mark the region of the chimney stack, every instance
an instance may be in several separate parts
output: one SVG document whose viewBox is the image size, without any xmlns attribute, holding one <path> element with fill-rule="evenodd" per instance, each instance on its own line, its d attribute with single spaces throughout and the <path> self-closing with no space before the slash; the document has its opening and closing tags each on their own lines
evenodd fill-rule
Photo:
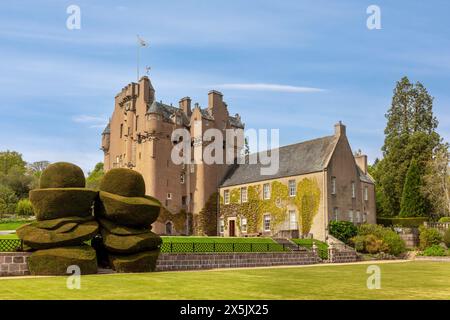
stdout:
<svg viewBox="0 0 450 320">
<path fill-rule="evenodd" d="M 222 107 L 223 105 L 223 94 L 220 92 L 215 90 L 211 90 L 208 94 L 208 109 L 211 109 L 215 107 Z"/>
<path fill-rule="evenodd" d="M 335 128 L 335 136 L 345 136 L 346 134 L 346 126 L 340 121 L 334 126 Z"/>
<path fill-rule="evenodd" d="M 187 97 L 182 98 L 179 102 L 179 106 L 181 110 L 182 109 L 187 116 L 190 117 L 192 112 L 191 111 L 191 98 L 187 96 Z"/>
<path fill-rule="evenodd" d="M 359 154 L 357 154 L 354 156 L 356 163 L 360 169 L 365 173 L 363 174 L 367 174 L 367 155 Z"/>
</svg>

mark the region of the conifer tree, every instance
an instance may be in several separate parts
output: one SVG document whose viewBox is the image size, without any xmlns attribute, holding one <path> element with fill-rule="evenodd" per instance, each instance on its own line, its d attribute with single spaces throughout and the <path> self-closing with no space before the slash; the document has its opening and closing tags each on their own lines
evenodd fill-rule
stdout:
<svg viewBox="0 0 450 320">
<path fill-rule="evenodd" d="M 413 217 L 426 216 L 429 210 L 427 202 L 421 191 L 422 185 L 421 171 L 418 164 L 417 160 L 413 159 L 410 164 L 407 173 L 403 190 L 401 202 L 401 210 L 399 215 L 402 217 Z"/>
</svg>

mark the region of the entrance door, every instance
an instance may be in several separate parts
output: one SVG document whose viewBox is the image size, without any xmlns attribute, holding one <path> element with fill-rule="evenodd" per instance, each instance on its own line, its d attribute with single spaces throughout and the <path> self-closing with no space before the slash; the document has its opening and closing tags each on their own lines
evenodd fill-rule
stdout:
<svg viewBox="0 0 450 320">
<path fill-rule="evenodd" d="M 298 228 L 296 212 L 294 210 L 290 210 L 289 212 L 290 224 L 290 230 L 297 230 Z"/>
<path fill-rule="evenodd" d="M 234 237 L 235 235 L 235 220 L 229 220 L 229 235 L 230 237 Z"/>
</svg>

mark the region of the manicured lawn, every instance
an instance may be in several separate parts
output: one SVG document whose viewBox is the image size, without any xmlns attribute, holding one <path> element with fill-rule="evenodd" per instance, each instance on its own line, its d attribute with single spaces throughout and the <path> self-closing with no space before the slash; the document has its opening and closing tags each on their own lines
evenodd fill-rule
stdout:
<svg viewBox="0 0 450 320">
<path fill-rule="evenodd" d="M 318 240 L 308 239 L 292 239 L 293 242 L 299 245 L 307 248 L 309 249 L 313 248 L 312 247 L 314 241 L 318 249 L 319 255 L 322 259 L 326 260 L 328 257 L 328 247 L 327 243 Z"/>
<path fill-rule="evenodd" d="M 0 239 L 18 239 L 17 235 L 14 233 L 12 234 L 0 235 Z"/>
<path fill-rule="evenodd" d="M 325 265 L 301 267 L 228 270 L 195 271 L 179 272 L 161 272 L 142 274 L 119 274 L 82 276 L 80 290 L 70 290 L 66 288 L 67 277 L 30 278 L 22 279 L 0 279 L 0 300 L 9 299 L 186 299 L 338 299 L 450 299 L 450 264 L 433 262 L 404 262 L 394 263 L 378 264 L 381 269 L 381 289 L 369 290 L 366 285 L 368 264 L 338 265 Z"/>
<path fill-rule="evenodd" d="M 5 230 L 15 230 L 19 227 L 24 224 L 29 223 L 29 221 L 19 221 L 15 222 L 12 222 L 0 223 L 0 231 Z"/>
</svg>

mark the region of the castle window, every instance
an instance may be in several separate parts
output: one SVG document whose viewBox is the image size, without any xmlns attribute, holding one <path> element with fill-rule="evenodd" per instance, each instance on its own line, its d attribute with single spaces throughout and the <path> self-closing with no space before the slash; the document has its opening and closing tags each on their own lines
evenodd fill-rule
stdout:
<svg viewBox="0 0 450 320">
<path fill-rule="evenodd" d="M 184 173 L 180 175 L 180 183 L 183 184 L 185 183 L 185 177 Z"/>
<path fill-rule="evenodd" d="M 295 210 L 289 210 L 288 214 L 289 218 L 289 229 L 292 230 L 297 230 L 298 228 L 297 215 Z"/>
<path fill-rule="evenodd" d="M 225 223 L 224 225 L 224 220 L 222 217 L 219 222 L 219 228 L 220 234 L 223 234 L 224 233 L 224 229 Z"/>
<path fill-rule="evenodd" d="M 173 231 L 173 226 L 172 222 L 168 221 L 165 225 L 165 232 L 167 235 L 171 235 Z"/>
<path fill-rule="evenodd" d="M 263 198 L 266 199 L 270 199 L 270 187 L 269 183 L 267 183 L 263 185 Z"/>
<path fill-rule="evenodd" d="M 352 185 L 352 198 L 356 198 L 356 186 L 355 182 L 352 182 L 351 187 Z"/>
<path fill-rule="evenodd" d="M 334 208 L 333 209 L 333 217 L 335 221 L 338 221 L 338 208 L 336 207 Z"/>
<path fill-rule="evenodd" d="M 289 195 L 290 197 L 294 197 L 296 194 L 296 185 L 295 180 L 289 180 L 288 185 L 289 183 Z"/>
<path fill-rule="evenodd" d="M 364 200 L 367 201 L 368 201 L 368 188 L 366 185 L 364 188 Z"/>
<path fill-rule="evenodd" d="M 195 164 L 190 164 L 190 173 L 194 173 L 195 171 Z"/>
<path fill-rule="evenodd" d="M 120 127 L 120 138 L 122 138 L 123 134 L 123 124 L 121 124 Z"/>
<path fill-rule="evenodd" d="M 270 214 L 265 214 L 264 217 L 263 221 L 264 223 L 264 231 L 270 231 L 271 229 L 270 230 L 271 224 L 271 218 Z"/>
<path fill-rule="evenodd" d="M 187 197 L 186 196 L 182 196 L 182 202 L 181 200 L 182 206 L 185 206 L 187 202 Z"/>
<path fill-rule="evenodd" d="M 331 180 L 331 194 L 335 195 L 336 193 L 336 177 L 332 177 Z"/>
<path fill-rule="evenodd" d="M 241 232 L 246 233 L 247 231 L 247 218 L 241 218 Z"/>
<path fill-rule="evenodd" d="M 356 214 L 356 221 L 357 223 L 361 223 L 361 215 L 359 211 L 357 211 Z"/>
<path fill-rule="evenodd" d="M 136 123 L 135 126 L 137 132 L 138 130 L 138 124 L 139 116 L 136 116 Z"/>
<path fill-rule="evenodd" d="M 171 200 L 172 198 L 172 193 L 167 193 L 167 200 Z"/>
<path fill-rule="evenodd" d="M 248 200 L 247 193 L 247 189 L 248 188 L 244 187 L 240 189 L 241 191 L 241 203 L 246 203 Z"/>
<path fill-rule="evenodd" d="M 354 222 L 354 215 L 353 210 L 350 210 L 349 213 L 349 220 L 350 222 Z"/>
<path fill-rule="evenodd" d="M 224 190 L 224 204 L 229 204 L 230 202 L 230 191 L 228 190 Z"/>
</svg>

